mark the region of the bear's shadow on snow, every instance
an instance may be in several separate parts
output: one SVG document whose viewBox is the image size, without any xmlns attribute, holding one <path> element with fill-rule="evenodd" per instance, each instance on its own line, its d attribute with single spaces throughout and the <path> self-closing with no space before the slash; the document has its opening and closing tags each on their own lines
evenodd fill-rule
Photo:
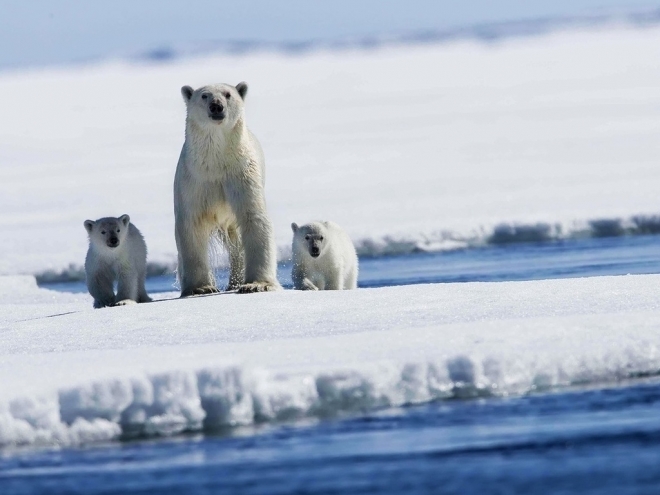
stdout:
<svg viewBox="0 0 660 495">
<path fill-rule="evenodd" d="M 221 291 L 216 293 L 199 295 L 189 296 L 183 298 L 179 296 L 160 299 L 155 299 L 147 303 L 140 304 L 140 306 L 145 305 L 149 305 L 154 303 L 163 302 L 192 299 L 211 297 L 222 295 L 228 295 L 237 294 L 236 289 L 231 291 Z M 68 312 L 55 314 L 42 316 L 34 318 L 30 318 L 23 320 L 18 320 L 17 323 L 20 322 L 37 320 L 65 316 L 73 314 L 81 313 L 84 311 L 70 311 Z M 111 306 L 102 309 L 110 309 L 120 307 L 125 307 L 127 306 L 116 305 L 118 306 Z M 127 307 L 134 307 L 134 305 L 131 305 Z"/>
<path fill-rule="evenodd" d="M 231 290 L 229 291 L 221 291 L 213 293 L 207 294 L 189 295 L 191 296 L 182 297 L 178 296 L 152 300 L 149 304 L 161 302 L 182 300 L 204 298 L 209 297 L 213 297 L 223 295 L 227 295 L 238 294 L 238 290 Z"/>
</svg>

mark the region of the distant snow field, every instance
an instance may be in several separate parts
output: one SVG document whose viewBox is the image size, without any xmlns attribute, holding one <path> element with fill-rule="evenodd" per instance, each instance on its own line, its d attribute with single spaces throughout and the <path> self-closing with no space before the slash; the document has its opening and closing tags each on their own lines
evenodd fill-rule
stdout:
<svg viewBox="0 0 660 495">
<path fill-rule="evenodd" d="M 593 219 L 623 218 L 659 212 L 660 140 L 660 29 L 618 29 L 557 33 L 490 44 L 467 42 L 346 51 L 319 51 L 297 56 L 268 53 L 207 56 L 144 65 L 119 61 L 69 68 L 0 73 L 0 274 L 31 274 L 82 264 L 87 244 L 83 220 L 128 213 L 145 236 L 152 261 L 174 264 L 176 252 L 173 233 L 172 180 L 183 138 L 185 112 L 179 89 L 184 84 L 199 86 L 210 82 L 248 80 L 247 121 L 264 146 L 267 163 L 267 201 L 283 258 L 291 240 L 290 223 L 321 219 L 334 219 L 367 251 L 404 240 L 425 249 L 455 248 L 492 234 L 495 226 L 544 223 L 541 227 L 566 233 Z"/>
<path fill-rule="evenodd" d="M 0 311 L 5 317 L 0 332 L 0 446 L 74 444 L 139 435 L 161 435 L 299 418 L 314 418 L 453 397 L 500 396 L 548 390 L 555 387 L 611 382 L 660 372 L 660 308 L 657 295 L 660 275 L 649 275 L 520 282 L 422 285 L 334 292 L 285 292 L 250 295 L 225 294 L 187 299 L 163 300 L 149 304 L 93 310 L 91 296 L 65 294 L 37 288 L 33 277 L 0 277 Z"/>
</svg>

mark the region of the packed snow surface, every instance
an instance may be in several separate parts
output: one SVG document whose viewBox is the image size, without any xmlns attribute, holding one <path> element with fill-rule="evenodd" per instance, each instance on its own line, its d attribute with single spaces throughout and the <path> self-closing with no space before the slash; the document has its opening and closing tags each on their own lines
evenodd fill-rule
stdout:
<svg viewBox="0 0 660 495">
<path fill-rule="evenodd" d="M 224 294 L 178 300 L 173 292 L 155 303 L 93 310 L 91 296 L 56 293 L 37 287 L 32 276 L 0 278 L 0 446 L 72 444 L 140 435 L 161 435 L 296 418 L 317 418 L 335 414 L 454 397 L 518 394 L 577 384 L 603 383 L 660 372 L 660 275 L 648 275 L 519 282 L 421 285 L 333 292 L 284 292 L 249 295 Z"/>
<path fill-rule="evenodd" d="M 283 258 L 291 238 L 290 224 L 326 218 L 341 224 L 366 253 L 400 248 L 441 249 L 460 247 L 477 238 L 546 238 L 589 229 L 593 219 L 615 219 L 606 232 L 625 232 L 628 227 L 617 220 L 658 213 L 660 166 L 660 28 L 620 29 L 557 33 L 490 44 L 473 42 L 330 51 L 313 51 L 300 56 L 258 52 L 248 55 L 214 55 L 149 64 L 117 61 L 78 67 L 0 73 L 0 274 L 31 274 L 82 264 L 87 246 L 83 220 L 128 213 L 144 234 L 152 261 L 174 263 L 176 251 L 173 232 L 172 181 L 183 138 L 185 111 L 179 87 L 219 82 L 248 81 L 247 122 L 263 144 L 267 163 L 267 202 Z"/>
</svg>

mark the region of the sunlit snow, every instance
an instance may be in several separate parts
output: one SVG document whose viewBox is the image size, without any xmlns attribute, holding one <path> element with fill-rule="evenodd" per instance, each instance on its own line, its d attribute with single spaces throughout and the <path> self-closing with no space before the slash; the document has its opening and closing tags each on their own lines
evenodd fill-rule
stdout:
<svg viewBox="0 0 660 495">
<path fill-rule="evenodd" d="M 488 45 L 471 42 L 369 50 L 323 51 L 297 56 L 263 53 L 241 56 L 219 55 L 142 65 L 118 61 L 80 67 L 0 73 L 0 307 L 0 446 L 26 444 L 71 444 L 136 435 L 155 435 L 364 410 L 444 398 L 516 394 L 657 374 L 660 369 L 660 275 L 521 282 L 423 285 L 321 293 L 285 292 L 249 295 L 224 294 L 180 300 L 175 291 L 150 304 L 93 310 L 91 296 L 38 289 L 33 274 L 82 264 L 87 246 L 83 220 L 128 213 L 145 236 L 152 261 L 175 263 L 171 183 L 183 137 L 184 106 L 178 91 L 183 84 L 248 81 L 247 120 L 264 145 L 267 161 L 267 201 L 283 257 L 290 242 L 290 223 L 329 218 L 341 224 L 357 242 L 378 245 L 412 240 L 430 249 L 454 248 L 494 234 L 496 226 L 541 224 L 561 232 L 581 229 L 593 219 L 624 219 L 657 213 L 660 173 L 660 31 L 656 29 L 567 32 Z"/>
</svg>

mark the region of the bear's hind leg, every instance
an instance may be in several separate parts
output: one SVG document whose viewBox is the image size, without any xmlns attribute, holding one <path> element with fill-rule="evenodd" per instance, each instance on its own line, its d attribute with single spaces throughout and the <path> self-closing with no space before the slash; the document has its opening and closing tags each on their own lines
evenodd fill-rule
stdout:
<svg viewBox="0 0 660 495">
<path fill-rule="evenodd" d="M 226 289 L 228 291 L 237 290 L 245 280 L 245 267 L 242 242 L 236 226 L 231 226 L 223 238 L 226 249 L 228 250 L 230 263 L 230 269 L 228 285 Z"/>
</svg>

